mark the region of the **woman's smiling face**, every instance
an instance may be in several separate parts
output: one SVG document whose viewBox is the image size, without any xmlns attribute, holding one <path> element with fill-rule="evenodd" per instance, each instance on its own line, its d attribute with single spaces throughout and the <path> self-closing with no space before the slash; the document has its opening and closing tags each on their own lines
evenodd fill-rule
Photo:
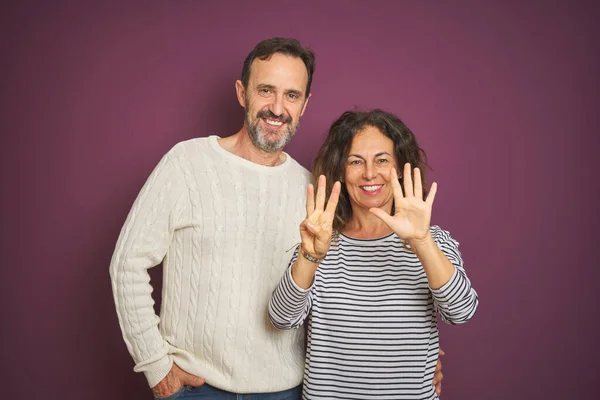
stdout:
<svg viewBox="0 0 600 400">
<path fill-rule="evenodd" d="M 354 136 L 346 163 L 344 183 L 350 198 L 353 214 L 360 208 L 366 211 L 374 206 L 390 213 L 393 203 L 393 190 L 390 182 L 392 169 L 397 167 L 397 161 L 394 154 L 394 144 L 392 140 L 380 132 L 376 127 L 368 126 Z"/>
</svg>

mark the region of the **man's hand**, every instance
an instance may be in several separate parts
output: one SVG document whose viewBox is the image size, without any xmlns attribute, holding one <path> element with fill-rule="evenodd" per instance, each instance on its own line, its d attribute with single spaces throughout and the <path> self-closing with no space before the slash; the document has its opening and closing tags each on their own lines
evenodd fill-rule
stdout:
<svg viewBox="0 0 600 400">
<path fill-rule="evenodd" d="M 152 390 L 155 396 L 163 397 L 172 395 L 182 388 L 183 386 L 187 385 L 196 387 L 201 386 L 205 383 L 205 379 L 190 374 L 184 371 L 174 363 L 170 371 L 165 378 L 158 383 Z"/>
<path fill-rule="evenodd" d="M 445 355 L 445 353 L 440 347 L 439 351 L 439 355 L 435 370 L 434 377 L 432 383 L 438 396 L 439 397 L 441 393 L 441 385 L 443 378 L 442 368 L 441 357 Z"/>
</svg>

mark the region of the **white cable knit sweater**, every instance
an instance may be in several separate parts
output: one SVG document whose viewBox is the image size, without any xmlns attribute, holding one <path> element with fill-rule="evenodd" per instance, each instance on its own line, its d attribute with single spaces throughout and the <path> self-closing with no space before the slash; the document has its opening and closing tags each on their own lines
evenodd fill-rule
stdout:
<svg viewBox="0 0 600 400">
<path fill-rule="evenodd" d="M 122 229 L 110 267 L 113 292 L 120 324 L 127 347 L 136 363 L 134 370 L 145 374 L 151 388 L 164 378 L 174 362 L 189 373 L 206 378 L 207 383 L 224 390 L 241 393 L 273 392 L 294 387 L 302 381 L 304 360 L 303 330 L 281 331 L 270 325 L 267 308 L 270 295 L 279 282 L 293 253 L 290 249 L 299 241 L 298 227 L 305 214 L 305 192 L 311 174 L 288 155 L 284 163 L 275 167 L 262 166 L 233 155 L 219 146 L 216 135 L 180 143 L 165 155 L 146 182 L 134 204 Z M 164 270 L 160 318 L 155 314 L 147 269 L 163 261 Z"/>
</svg>

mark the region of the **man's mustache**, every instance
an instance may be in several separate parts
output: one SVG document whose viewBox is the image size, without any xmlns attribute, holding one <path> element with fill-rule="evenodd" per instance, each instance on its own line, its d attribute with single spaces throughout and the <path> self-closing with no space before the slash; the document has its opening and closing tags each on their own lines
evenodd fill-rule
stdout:
<svg viewBox="0 0 600 400">
<path fill-rule="evenodd" d="M 284 123 L 291 123 L 293 119 L 289 116 L 284 117 L 282 114 L 282 116 L 278 116 L 268 110 L 263 110 L 257 113 L 257 118 L 266 118 L 274 120 L 283 122 Z"/>
</svg>

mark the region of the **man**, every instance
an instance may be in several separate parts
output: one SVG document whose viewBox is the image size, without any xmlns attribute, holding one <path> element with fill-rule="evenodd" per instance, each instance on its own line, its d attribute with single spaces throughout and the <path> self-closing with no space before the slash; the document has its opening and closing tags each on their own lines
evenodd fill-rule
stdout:
<svg viewBox="0 0 600 400">
<path fill-rule="evenodd" d="M 304 361 L 303 330 L 281 331 L 271 326 L 267 312 L 269 296 L 278 283 L 291 256 L 290 250 L 299 241 L 298 226 L 304 218 L 306 189 L 311 174 L 282 150 L 291 139 L 308 104 L 314 67 L 314 54 L 293 39 L 274 38 L 261 41 L 245 59 L 241 78 L 235 85 L 238 99 L 246 114 L 243 126 L 236 134 L 222 139 L 214 136 L 189 140 L 178 144 L 163 157 L 143 187 L 131 210 L 119 237 L 110 268 L 113 292 L 120 324 L 126 344 L 136 363 L 135 371 L 144 373 L 157 398 L 174 398 L 185 391 L 213 398 L 226 392 L 261 394 L 264 399 L 300 398 Z M 154 312 L 148 270 L 162 261 L 164 270 L 160 319 Z"/>
</svg>

